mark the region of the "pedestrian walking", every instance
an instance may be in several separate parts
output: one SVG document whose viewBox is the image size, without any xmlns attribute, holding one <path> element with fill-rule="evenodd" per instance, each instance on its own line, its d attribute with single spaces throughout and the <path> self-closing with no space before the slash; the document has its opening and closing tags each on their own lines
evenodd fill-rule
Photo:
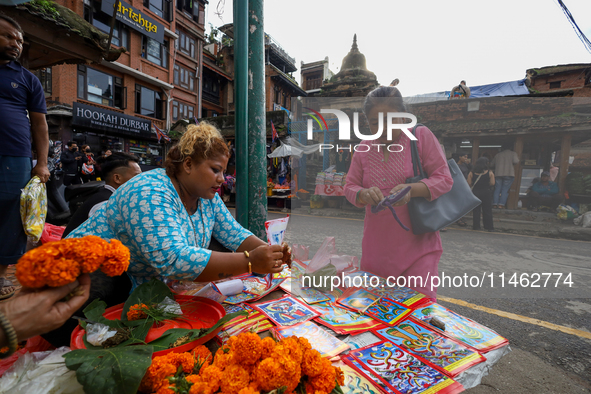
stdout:
<svg viewBox="0 0 591 394">
<path fill-rule="evenodd" d="M 0 130 L 0 183 L 3 187 L 0 191 L 0 261 L 0 298 L 6 298 L 13 295 L 15 289 L 10 281 L 5 278 L 8 266 L 16 263 L 25 252 L 27 239 L 23 229 L 20 213 L 20 199 L 21 191 L 33 176 L 38 176 L 42 183 L 46 183 L 50 175 L 47 165 L 49 146 L 48 127 L 46 121 L 46 107 L 44 91 L 38 78 L 20 64 L 18 60 L 23 50 L 23 32 L 18 23 L 9 17 L 0 13 L 0 108 L 2 108 L 2 126 Z M 37 160 L 35 166 L 32 165 L 31 136 L 35 147 Z"/>
<path fill-rule="evenodd" d="M 512 151 L 508 145 L 504 144 L 501 151 L 491 160 L 491 167 L 494 168 L 495 181 L 495 185 L 492 204 L 494 208 L 505 208 L 510 188 L 515 178 L 515 173 L 514 166 L 519 163 L 519 158 L 516 152 Z"/>
<path fill-rule="evenodd" d="M 85 163 L 87 160 L 86 156 L 82 155 L 78 150 L 77 142 L 72 141 L 67 142 L 67 149 L 62 152 L 60 159 L 62 163 L 62 167 L 64 175 L 64 179 L 63 183 L 65 187 L 73 184 L 81 184 L 81 181 L 79 173 L 79 163 Z"/>
<path fill-rule="evenodd" d="M 494 231 L 492 212 L 492 202 L 491 187 L 495 185 L 495 177 L 488 167 L 488 159 L 484 157 L 480 157 L 476 162 L 473 169 L 469 174 L 467 180 L 475 196 L 479 198 L 482 201 L 480 205 L 473 210 L 473 230 L 480 230 L 480 217 L 482 211 L 482 217 L 484 228 L 488 231 Z"/>
</svg>

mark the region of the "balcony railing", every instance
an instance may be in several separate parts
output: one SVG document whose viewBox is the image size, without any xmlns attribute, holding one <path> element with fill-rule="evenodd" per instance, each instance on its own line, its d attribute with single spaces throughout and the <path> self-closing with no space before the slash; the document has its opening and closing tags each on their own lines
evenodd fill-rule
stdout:
<svg viewBox="0 0 591 394">
<path fill-rule="evenodd" d="M 273 37 L 268 34 L 265 33 L 265 46 L 269 46 L 279 53 L 284 59 L 294 65 L 295 65 L 295 58 L 291 57 Z"/>
</svg>

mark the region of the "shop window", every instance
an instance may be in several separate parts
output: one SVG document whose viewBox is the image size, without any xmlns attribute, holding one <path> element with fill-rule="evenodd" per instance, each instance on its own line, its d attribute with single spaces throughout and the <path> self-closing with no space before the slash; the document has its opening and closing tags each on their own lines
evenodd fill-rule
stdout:
<svg viewBox="0 0 591 394">
<path fill-rule="evenodd" d="M 47 67 L 49 68 L 45 68 L 34 71 L 33 74 L 37 76 L 37 77 L 40 81 L 44 91 L 46 95 L 51 95 L 52 91 L 52 67 Z"/>
<path fill-rule="evenodd" d="M 175 121 L 181 119 L 192 119 L 194 116 L 194 107 L 177 101 L 173 101 L 173 121 Z"/>
<path fill-rule="evenodd" d="M 173 83 L 178 86 L 182 87 L 191 91 L 195 91 L 195 73 L 190 71 L 182 66 L 176 65 L 174 67 L 173 79 Z"/>
<path fill-rule="evenodd" d="M 164 44 L 161 44 L 157 41 L 146 36 L 142 36 L 142 57 L 162 67 L 167 68 L 168 64 L 168 41 L 164 40 Z"/>
<path fill-rule="evenodd" d="M 175 33 L 179 35 L 178 41 L 177 39 L 178 47 L 179 51 L 193 58 L 195 58 L 196 40 L 183 31 L 178 29 Z"/>
<path fill-rule="evenodd" d="M 125 89 L 123 86 L 122 79 L 100 71 L 91 68 L 84 65 L 78 65 L 78 98 L 84 99 L 95 103 L 118 108 L 125 109 Z"/>
<path fill-rule="evenodd" d="M 135 94 L 136 97 L 135 112 L 142 115 L 159 119 L 165 119 L 164 102 L 160 93 L 140 85 L 136 85 Z"/>
<path fill-rule="evenodd" d="M 147 8 L 155 14 L 164 19 L 171 22 L 170 15 L 170 0 L 144 0 L 144 7 Z"/>
<path fill-rule="evenodd" d="M 196 22 L 199 22 L 199 5 L 197 1 L 191 0 L 176 0 L 177 8 L 180 11 L 184 12 Z"/>
<path fill-rule="evenodd" d="M 84 16 L 85 20 L 105 33 L 108 34 L 110 33 L 111 16 L 102 12 L 100 2 L 94 1 L 88 5 L 85 1 L 84 12 Z M 127 27 L 120 22 L 116 21 L 113 31 L 112 44 L 116 46 L 128 48 L 129 40 L 129 32 Z"/>
</svg>

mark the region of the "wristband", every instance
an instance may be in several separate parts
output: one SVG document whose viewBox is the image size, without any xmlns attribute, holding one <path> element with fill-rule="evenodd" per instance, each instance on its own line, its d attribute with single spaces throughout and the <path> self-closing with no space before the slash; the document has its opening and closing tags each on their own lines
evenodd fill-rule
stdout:
<svg viewBox="0 0 591 394">
<path fill-rule="evenodd" d="M 18 341 L 17 335 L 12 325 L 2 312 L 0 312 L 0 328 L 2 328 L 5 334 L 9 349 L 7 353 L 0 354 L 0 359 L 4 359 L 10 356 L 17 351 Z"/>
<path fill-rule="evenodd" d="M 359 198 L 359 196 L 363 189 L 360 189 L 356 194 L 356 196 L 355 201 L 359 203 L 362 203 Z"/>
</svg>

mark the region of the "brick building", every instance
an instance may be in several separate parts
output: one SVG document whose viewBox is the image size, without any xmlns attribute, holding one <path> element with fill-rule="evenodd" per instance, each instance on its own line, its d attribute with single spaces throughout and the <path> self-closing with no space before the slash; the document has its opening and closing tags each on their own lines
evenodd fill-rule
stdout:
<svg viewBox="0 0 591 394">
<path fill-rule="evenodd" d="M 565 65 L 549 66 L 538 68 L 527 69 L 526 74 L 527 84 L 531 93 L 536 94 L 555 94 L 566 93 L 570 94 L 574 97 L 591 97 L 591 64 L 569 64 Z"/>
<path fill-rule="evenodd" d="M 107 149 L 135 153 L 141 157 L 142 165 L 160 165 L 164 154 L 164 145 L 158 143 L 153 126 L 167 131 L 173 120 L 200 115 L 200 106 L 202 50 L 204 40 L 204 20 L 205 0 L 131 0 L 131 2 L 121 2 L 114 25 L 112 48 L 127 48 L 117 61 L 76 65 L 66 64 L 39 71 L 39 75 L 45 88 L 48 105 L 48 121 L 51 139 L 89 144 L 96 155 Z M 103 32 L 109 34 L 115 0 L 57 0 L 57 3 L 70 9 Z M 62 45 L 67 46 L 67 40 Z"/>
</svg>

